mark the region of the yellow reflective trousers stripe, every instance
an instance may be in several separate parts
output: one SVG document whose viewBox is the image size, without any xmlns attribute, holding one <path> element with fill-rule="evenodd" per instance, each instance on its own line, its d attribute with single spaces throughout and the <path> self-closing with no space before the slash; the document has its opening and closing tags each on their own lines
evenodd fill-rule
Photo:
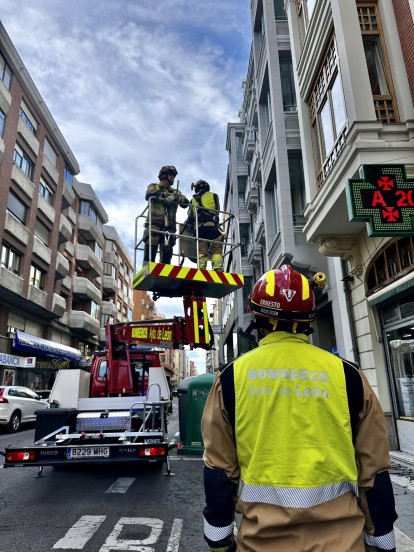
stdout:
<svg viewBox="0 0 414 552">
<path fill-rule="evenodd" d="M 260 341 L 259 347 L 235 360 L 234 367 L 236 410 L 235 425 L 237 448 L 242 480 L 246 485 L 301 489 L 331 485 L 347 482 L 353 484 L 357 482 L 357 474 L 347 398 L 345 376 L 341 360 L 333 355 L 308 344 L 306 335 L 283 332 L 273 332 Z"/>
</svg>

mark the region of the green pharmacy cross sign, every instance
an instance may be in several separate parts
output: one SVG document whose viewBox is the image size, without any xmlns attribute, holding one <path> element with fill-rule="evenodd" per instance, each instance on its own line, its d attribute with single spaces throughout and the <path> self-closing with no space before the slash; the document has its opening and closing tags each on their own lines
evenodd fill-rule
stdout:
<svg viewBox="0 0 414 552">
<path fill-rule="evenodd" d="M 405 165 L 361 165 L 362 179 L 348 179 L 347 196 L 349 221 L 367 221 L 368 236 L 414 236 L 414 179 L 406 179 Z"/>
</svg>

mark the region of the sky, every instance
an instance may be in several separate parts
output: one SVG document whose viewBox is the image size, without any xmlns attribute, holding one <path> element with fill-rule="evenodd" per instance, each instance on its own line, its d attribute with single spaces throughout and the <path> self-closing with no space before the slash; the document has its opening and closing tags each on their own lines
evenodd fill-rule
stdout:
<svg viewBox="0 0 414 552">
<path fill-rule="evenodd" d="M 179 188 L 187 197 L 191 197 L 190 184 L 200 179 L 207 180 L 223 202 L 228 160 L 226 149 L 227 123 L 238 121 L 238 112 L 242 103 L 242 80 L 246 77 L 251 43 L 249 0 L 39 0 L 1 0 L 1 20 L 80 166 L 78 180 L 92 185 L 109 217 L 108 224 L 116 228 L 130 255 L 134 260 L 135 220 L 146 208 L 145 191 L 149 183 L 156 182 L 159 169 L 164 165 L 176 165 L 178 172 Z M 182 301 L 178 299 L 160 299 L 157 303 L 157 311 L 168 316 L 183 315 Z M 204 371 L 205 352 L 196 350 L 187 355 Z M 186 219 L 185 209 L 178 209 L 178 221 Z M 142 219 L 138 219 L 138 237 L 142 232 Z"/>
</svg>

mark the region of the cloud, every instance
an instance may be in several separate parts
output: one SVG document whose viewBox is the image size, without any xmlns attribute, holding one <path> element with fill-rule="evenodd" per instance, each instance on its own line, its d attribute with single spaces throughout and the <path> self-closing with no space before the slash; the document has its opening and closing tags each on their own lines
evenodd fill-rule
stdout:
<svg viewBox="0 0 414 552">
<path fill-rule="evenodd" d="M 156 180 L 161 165 L 173 164 L 178 168 L 181 192 L 191 197 L 190 183 L 202 178 L 209 181 L 212 189 L 223 197 L 229 156 L 225 150 L 227 123 L 236 120 L 242 98 L 241 81 L 246 75 L 250 50 L 250 15 L 248 5 L 241 7 L 239 0 L 193 2 L 189 0 L 91 0 L 44 0 L 35 4 L 30 0 L 20 0 L 18 10 L 13 0 L 2 0 L 2 22 L 82 169 L 78 179 L 92 185 L 109 216 L 109 224 L 115 226 L 130 254 L 134 258 L 135 219 L 146 207 L 144 196 L 147 185 Z M 185 210 L 179 210 L 179 220 L 185 220 Z M 172 307 L 169 301 L 165 314 Z"/>
</svg>

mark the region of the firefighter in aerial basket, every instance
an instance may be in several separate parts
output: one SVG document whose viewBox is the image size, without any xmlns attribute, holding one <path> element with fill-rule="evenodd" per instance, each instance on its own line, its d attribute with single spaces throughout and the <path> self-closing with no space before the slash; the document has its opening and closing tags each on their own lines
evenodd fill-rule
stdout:
<svg viewBox="0 0 414 552">
<path fill-rule="evenodd" d="M 200 180 L 191 186 L 195 193 L 191 200 L 191 204 L 188 214 L 188 218 L 186 224 L 195 224 L 195 209 L 197 209 L 197 220 L 199 243 L 199 269 L 206 269 L 209 256 L 211 256 L 212 269 L 217 272 L 223 272 L 223 233 L 220 229 L 219 222 L 219 218 L 220 204 L 218 195 L 210 191 L 210 186 L 205 180 Z"/>
<path fill-rule="evenodd" d="M 204 534 L 211 551 L 270 552 L 355 552 L 395 550 L 393 523 L 396 519 L 393 491 L 388 471 L 391 467 L 384 418 L 379 402 L 361 369 L 354 364 L 309 344 L 308 336 L 316 316 L 313 286 L 323 288 L 326 282 L 324 275 L 318 272 L 312 282 L 285 264 L 281 268 L 267 272 L 256 282 L 248 304 L 248 311 L 254 315 L 253 326 L 260 333 L 259 347 L 220 367 L 206 404 L 202 421 L 202 431 L 205 448 L 204 459 L 204 478 L 206 501 L 204 512 Z M 243 514 L 236 541 L 234 535 L 235 512 Z"/>
<path fill-rule="evenodd" d="M 147 201 L 154 198 L 150 203 L 151 215 L 151 226 L 148 215 L 145 225 L 146 230 L 144 231 L 143 240 L 145 244 L 143 264 L 153 261 L 154 263 L 157 252 L 158 244 L 160 244 L 160 263 L 170 264 L 176 239 L 175 233 L 177 229 L 176 222 L 176 215 L 178 207 L 186 208 L 189 204 L 188 199 L 177 189 L 173 188 L 175 178 L 178 174 L 177 169 L 173 166 L 163 166 L 160 170 L 158 175 L 159 183 L 150 184 L 147 189 L 145 197 Z M 164 234 L 157 233 L 164 232 Z"/>
</svg>

